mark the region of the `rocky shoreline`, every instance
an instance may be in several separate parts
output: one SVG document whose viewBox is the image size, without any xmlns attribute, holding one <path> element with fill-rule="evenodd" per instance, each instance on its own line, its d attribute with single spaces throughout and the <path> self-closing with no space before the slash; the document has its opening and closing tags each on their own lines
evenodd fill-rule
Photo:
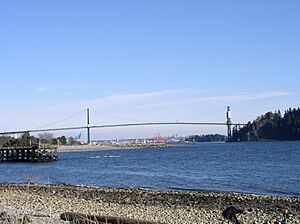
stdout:
<svg viewBox="0 0 300 224">
<path fill-rule="evenodd" d="M 40 185 L 0 184 L 0 200 L 1 212 L 5 212 L 12 217 L 20 217 L 25 215 L 34 223 L 69 223 L 60 219 L 60 214 L 66 212 L 78 212 L 88 214 L 114 216 L 146 220 L 171 224 L 229 223 L 222 216 L 222 211 L 229 206 L 233 206 L 244 210 L 244 214 L 237 215 L 241 223 L 266 223 L 271 220 L 274 216 L 279 215 L 283 210 L 288 209 L 295 216 L 287 223 L 300 223 L 300 198 L 266 196 L 213 192 L 167 192 L 137 189 L 127 189 L 105 188 L 86 187 L 67 185 Z"/>
</svg>

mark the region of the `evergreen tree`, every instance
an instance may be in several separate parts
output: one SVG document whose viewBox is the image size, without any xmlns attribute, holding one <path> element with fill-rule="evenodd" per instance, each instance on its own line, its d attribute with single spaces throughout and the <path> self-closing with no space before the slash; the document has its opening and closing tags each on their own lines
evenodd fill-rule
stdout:
<svg viewBox="0 0 300 224">
<path fill-rule="evenodd" d="M 280 110 L 273 112 L 269 112 L 259 117 L 254 121 L 249 123 L 242 128 L 238 130 L 234 127 L 233 134 L 233 141 L 263 141 L 276 140 L 283 141 L 300 140 L 300 108 L 294 109 L 289 108 L 282 117 Z"/>
</svg>

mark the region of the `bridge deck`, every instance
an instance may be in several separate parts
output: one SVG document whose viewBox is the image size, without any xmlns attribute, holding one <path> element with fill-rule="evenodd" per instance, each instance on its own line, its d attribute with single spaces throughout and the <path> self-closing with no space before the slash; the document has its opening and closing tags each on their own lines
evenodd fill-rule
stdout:
<svg viewBox="0 0 300 224">
<path fill-rule="evenodd" d="M 0 135 L 18 134 L 22 134 L 28 132 L 32 133 L 35 132 L 46 132 L 57 131 L 76 130 L 90 128 L 90 129 L 101 128 L 110 128 L 123 127 L 144 126 L 150 126 L 171 125 L 180 125 L 211 126 L 225 126 L 229 125 L 227 123 L 217 122 L 144 122 L 142 123 L 132 123 L 118 124 L 90 125 L 86 126 L 68 127 L 55 128 L 41 129 L 24 130 L 18 131 L 14 131 L 0 132 Z M 231 125 L 240 125 L 242 126 L 247 124 L 239 123 L 231 123 Z"/>
</svg>

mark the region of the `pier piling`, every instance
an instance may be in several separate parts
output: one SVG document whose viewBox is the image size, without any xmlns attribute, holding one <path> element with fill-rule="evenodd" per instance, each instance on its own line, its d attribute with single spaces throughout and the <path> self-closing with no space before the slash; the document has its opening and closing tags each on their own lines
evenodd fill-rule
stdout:
<svg viewBox="0 0 300 224">
<path fill-rule="evenodd" d="M 0 150 L 0 162 L 41 162 L 54 161 L 58 159 L 57 151 L 57 147 L 53 147 L 48 145 L 42 145 L 38 146 L 18 147 L 1 147 Z"/>
</svg>

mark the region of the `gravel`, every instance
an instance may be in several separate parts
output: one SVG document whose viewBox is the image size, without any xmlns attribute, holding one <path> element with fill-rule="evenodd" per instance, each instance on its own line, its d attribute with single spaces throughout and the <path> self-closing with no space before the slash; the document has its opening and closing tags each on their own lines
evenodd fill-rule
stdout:
<svg viewBox="0 0 300 224">
<path fill-rule="evenodd" d="M 288 223 L 292 224 L 296 223 L 300 223 L 300 198 L 263 196 L 214 192 L 166 192 L 137 189 L 126 189 L 104 188 L 84 187 L 68 185 L 32 185 L 2 184 L 0 187 L 0 211 L 7 220 L 0 215 L 0 223 L 21 223 L 20 220 L 25 217 L 28 223 L 46 224 L 59 223 L 69 223 L 59 219 L 59 214 L 66 212 L 77 212 L 89 214 L 115 216 L 174 224 L 223 223 L 229 223 L 222 216 L 222 212 L 226 207 L 233 206 L 244 210 L 244 214 L 239 214 L 238 219 L 243 223 L 266 223 L 275 216 L 280 214 L 285 208 L 295 215 Z"/>
</svg>

